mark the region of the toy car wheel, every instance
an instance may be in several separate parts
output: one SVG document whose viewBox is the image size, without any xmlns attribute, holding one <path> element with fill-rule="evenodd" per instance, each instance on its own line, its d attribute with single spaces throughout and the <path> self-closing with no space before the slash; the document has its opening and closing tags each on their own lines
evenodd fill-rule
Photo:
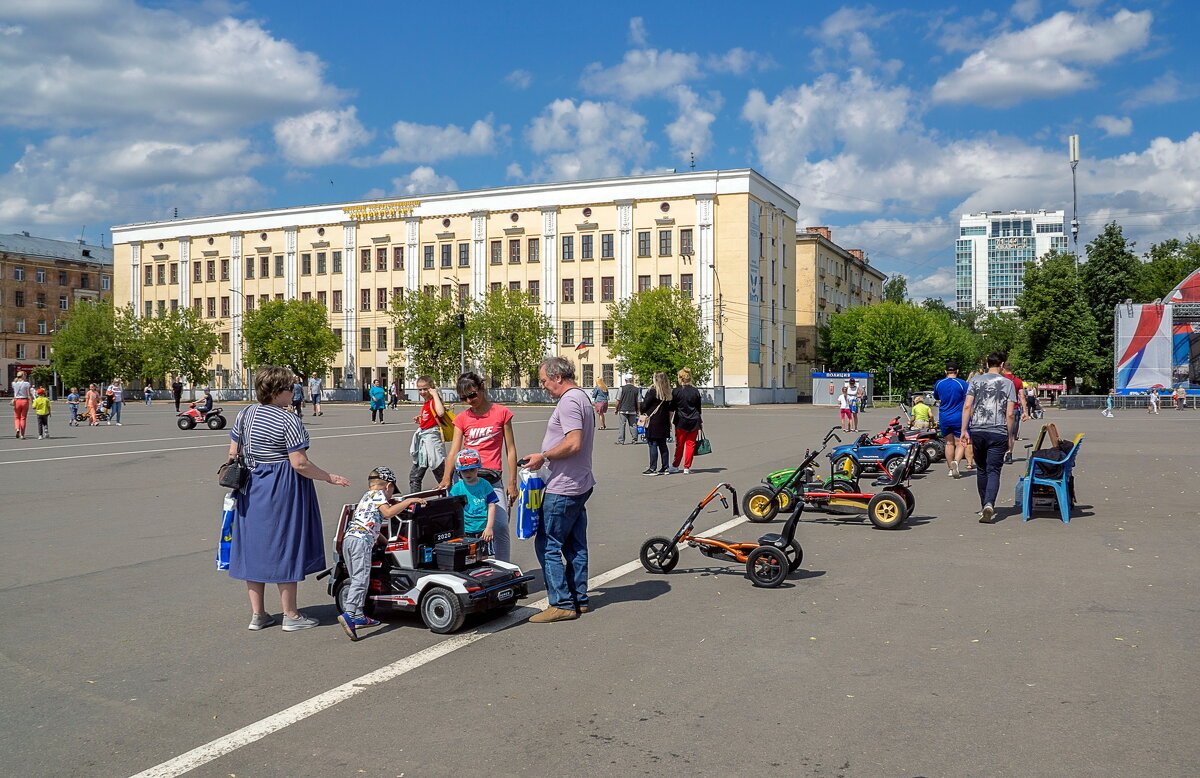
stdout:
<svg viewBox="0 0 1200 778">
<path fill-rule="evenodd" d="M 913 468 L 915 473 L 925 473 L 929 468 L 932 460 L 923 448 L 918 450 L 914 460 Z"/>
<path fill-rule="evenodd" d="M 790 572 L 791 563 L 785 551 L 774 546 L 763 545 L 751 551 L 747 558 L 747 574 L 756 586 L 769 588 L 778 587 Z"/>
<path fill-rule="evenodd" d="M 420 611 L 423 622 L 433 632 L 439 634 L 445 634 L 453 632 L 461 627 L 465 620 L 464 610 L 457 596 L 445 587 L 435 586 L 428 590 L 420 602 Z"/>
<path fill-rule="evenodd" d="M 839 477 L 832 478 L 827 487 L 831 493 L 840 494 L 851 494 L 860 493 L 858 484 L 854 481 Z"/>
<path fill-rule="evenodd" d="M 883 529 L 893 529 L 903 524 L 907 517 L 907 510 L 904 500 L 898 495 L 892 492 L 883 492 L 872 497 L 867 507 L 867 516 L 876 527 Z"/>
<path fill-rule="evenodd" d="M 789 560 L 788 572 L 793 572 L 801 565 L 803 558 L 803 550 L 801 545 L 798 540 L 793 539 L 788 548 L 784 550 Z"/>
<path fill-rule="evenodd" d="M 337 587 L 334 596 L 337 609 L 339 614 L 350 611 L 346 600 L 349 588 L 349 581 L 347 580 Z M 369 617 L 373 615 L 374 611 L 374 604 L 372 600 L 368 598 L 363 602 L 363 613 Z"/>
<path fill-rule="evenodd" d="M 915 508 L 915 496 L 910 488 L 900 485 L 896 485 L 888 490 L 898 494 L 905 504 L 906 510 L 906 519 L 911 516 Z"/>
<path fill-rule="evenodd" d="M 923 447 L 925 452 L 931 463 L 938 461 L 944 456 L 944 447 L 935 442 L 932 441 L 927 443 Z"/>
<path fill-rule="evenodd" d="M 177 424 L 178 428 L 185 431 L 194 429 L 196 425 L 195 418 L 188 416 L 183 416 L 178 419 Z"/>
<path fill-rule="evenodd" d="M 222 416 L 215 416 L 208 419 L 206 423 L 209 429 L 214 430 L 219 430 L 224 428 L 226 424 L 226 419 Z"/>
<path fill-rule="evenodd" d="M 667 573 L 674 569 L 679 560 L 679 551 L 671 542 L 669 538 L 657 536 L 648 539 L 642 546 L 639 554 L 639 558 L 644 568 L 651 573 Z"/>
<path fill-rule="evenodd" d="M 748 490 L 743 497 L 743 511 L 749 521 L 756 523 L 768 522 L 775 518 L 779 510 L 779 504 L 773 497 L 774 490 L 765 486 L 757 486 Z"/>
<path fill-rule="evenodd" d="M 779 511 L 785 513 L 789 512 L 796 497 L 789 489 L 782 489 L 776 499 L 776 505 Z"/>
<path fill-rule="evenodd" d="M 894 455 L 885 459 L 882 465 L 888 476 L 894 478 L 897 472 L 902 465 L 904 457 L 900 455 Z"/>
<path fill-rule="evenodd" d="M 833 472 L 835 476 L 840 475 L 851 480 L 856 480 L 861 473 L 861 469 L 854 457 L 848 454 L 843 454 L 836 458 L 833 463 Z"/>
</svg>

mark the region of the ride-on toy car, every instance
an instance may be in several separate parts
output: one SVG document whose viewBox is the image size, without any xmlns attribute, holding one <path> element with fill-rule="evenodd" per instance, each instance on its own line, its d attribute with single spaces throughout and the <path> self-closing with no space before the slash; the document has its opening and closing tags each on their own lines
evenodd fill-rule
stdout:
<svg viewBox="0 0 1200 778">
<path fill-rule="evenodd" d="M 226 425 L 226 420 L 222 413 L 223 409 L 218 407 L 211 408 L 208 412 L 204 413 L 199 410 L 195 402 L 189 404 L 188 410 L 178 414 L 177 425 L 181 430 L 192 430 L 199 424 L 205 424 L 209 429 L 216 430 L 223 429 Z"/>
<path fill-rule="evenodd" d="M 734 517 L 739 515 L 736 491 L 729 483 L 720 483 L 694 508 L 673 538 L 658 536 L 647 539 L 641 547 L 639 558 L 644 568 L 651 573 L 667 573 L 674 569 L 679 559 L 678 544 L 684 543 L 699 550 L 704 555 L 711 558 L 745 563 L 748 576 L 757 587 L 777 587 L 802 561 L 803 551 L 799 542 L 794 539 L 796 525 L 803 508 L 802 503 L 796 501 L 792 514 L 784 525 L 782 532 L 763 535 L 757 542 L 741 543 L 718 538 L 705 537 L 691 534 L 695 521 L 705 506 L 715 498 L 719 498 L 724 508 L 730 508 L 725 496 L 719 492 L 726 489 L 732 499 Z"/>
<path fill-rule="evenodd" d="M 862 491 L 857 480 L 836 476 L 825 483 L 813 478 L 813 464 L 831 440 L 840 440 L 836 434 L 839 428 L 829 430 L 817 451 L 807 452 L 804 463 L 790 471 L 791 475 L 780 481 L 757 486 L 744 493 L 743 510 L 751 522 L 768 522 L 780 512 L 788 512 L 792 503 L 798 501 L 819 510 L 856 519 L 869 518 L 877 528 L 890 529 L 903 525 L 915 507 L 915 497 L 905 482 L 909 479 L 920 450 L 916 445 L 909 445 L 903 458 L 893 474 L 884 474 L 873 483 L 883 489 L 879 494 Z"/>
<path fill-rule="evenodd" d="M 524 575 L 518 565 L 494 559 L 484 559 L 478 541 L 464 539 L 463 507 L 467 501 L 462 496 L 444 497 L 430 496 L 426 505 L 416 505 L 391 519 L 382 536 L 383 544 L 374 549 L 364 611 L 369 616 L 398 612 L 418 612 L 426 626 L 435 633 L 443 634 L 453 632 L 461 627 L 467 615 L 485 612 L 508 612 L 522 599 L 528 596 L 528 583 L 534 576 Z M 346 525 L 356 506 L 349 503 L 343 507 L 335 536 L 336 563 L 317 577 L 332 576 L 327 588 L 341 613 L 346 611 L 345 598 L 349 577 L 340 551 Z"/>
<path fill-rule="evenodd" d="M 831 461 L 833 474 L 842 474 L 847 478 L 856 479 L 864 472 L 882 470 L 891 475 L 898 469 L 911 448 L 918 448 L 919 452 L 916 457 L 923 460 L 928 469 L 928 457 L 918 442 L 905 440 L 891 443 L 875 444 L 869 435 L 861 434 L 854 443 L 837 446 L 828 455 Z M 914 472 L 918 472 L 919 468 L 914 467 Z"/>
</svg>

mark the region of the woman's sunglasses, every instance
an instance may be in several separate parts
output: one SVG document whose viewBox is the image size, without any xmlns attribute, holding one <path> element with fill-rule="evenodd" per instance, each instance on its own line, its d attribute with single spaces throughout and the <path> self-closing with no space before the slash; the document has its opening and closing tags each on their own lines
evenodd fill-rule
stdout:
<svg viewBox="0 0 1200 778">
<path fill-rule="evenodd" d="M 465 395 L 460 394 L 459 397 L 461 401 L 469 401 L 474 399 L 478 396 L 478 392 L 472 392 Z"/>
</svg>

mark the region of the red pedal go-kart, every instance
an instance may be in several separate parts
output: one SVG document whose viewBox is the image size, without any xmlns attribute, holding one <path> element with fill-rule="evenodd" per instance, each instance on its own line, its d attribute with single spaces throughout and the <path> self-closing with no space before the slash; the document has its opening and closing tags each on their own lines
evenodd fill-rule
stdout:
<svg viewBox="0 0 1200 778">
<path fill-rule="evenodd" d="M 226 420 L 222 413 L 223 408 L 215 407 L 206 412 L 201 412 L 194 402 L 189 404 L 189 409 L 178 414 L 177 425 L 180 430 L 191 430 L 200 424 L 206 425 L 209 429 L 216 430 L 223 429 L 226 425 Z"/>
</svg>

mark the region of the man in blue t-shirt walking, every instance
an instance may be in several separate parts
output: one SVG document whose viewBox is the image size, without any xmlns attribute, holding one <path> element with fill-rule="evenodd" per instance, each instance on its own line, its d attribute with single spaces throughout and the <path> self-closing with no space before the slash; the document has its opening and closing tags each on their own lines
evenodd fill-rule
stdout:
<svg viewBox="0 0 1200 778">
<path fill-rule="evenodd" d="M 939 406 L 939 427 L 945 437 L 946 453 L 946 460 L 948 464 L 948 477 L 960 478 L 959 461 L 967 452 L 967 447 L 960 442 L 963 404 L 969 384 L 958 377 L 958 365 L 953 362 L 948 362 L 945 369 L 946 376 L 934 385 L 933 395 Z"/>
</svg>

